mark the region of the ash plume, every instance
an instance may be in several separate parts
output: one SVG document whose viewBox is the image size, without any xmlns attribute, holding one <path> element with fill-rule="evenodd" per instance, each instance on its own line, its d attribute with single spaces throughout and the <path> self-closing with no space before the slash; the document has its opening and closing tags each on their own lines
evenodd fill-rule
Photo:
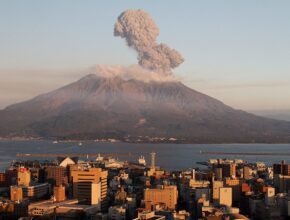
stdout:
<svg viewBox="0 0 290 220">
<path fill-rule="evenodd" d="M 139 65 L 146 69 L 147 69 L 167 75 L 171 74 L 171 70 L 176 67 L 180 65 L 184 60 L 179 52 L 175 50 L 170 48 L 164 43 L 158 44 L 156 40 L 159 34 L 159 30 L 157 26 L 148 13 L 144 11 L 139 9 L 140 10 L 129 10 L 125 11 L 119 16 L 114 29 L 114 35 L 125 39 L 128 46 L 134 48 L 138 53 L 138 57 Z"/>
<path fill-rule="evenodd" d="M 100 77 L 109 78 L 119 77 L 125 80 L 128 80 L 133 79 L 145 82 L 155 81 L 156 82 L 176 82 L 181 80 L 177 77 L 173 75 L 167 75 L 159 74 L 156 72 L 145 69 L 136 64 L 136 65 L 127 66 L 115 65 L 97 65 L 90 68 L 89 71 L 92 74 L 94 74 Z"/>
</svg>

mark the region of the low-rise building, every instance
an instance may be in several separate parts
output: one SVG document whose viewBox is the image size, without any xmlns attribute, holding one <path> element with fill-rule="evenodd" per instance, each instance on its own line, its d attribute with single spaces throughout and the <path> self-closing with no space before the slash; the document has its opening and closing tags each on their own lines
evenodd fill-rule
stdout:
<svg viewBox="0 0 290 220">
<path fill-rule="evenodd" d="M 138 213 L 138 217 L 132 220 L 165 220 L 165 216 L 157 215 L 156 215 L 154 211 L 146 211 L 144 212 L 140 212 Z"/>
<path fill-rule="evenodd" d="M 170 185 L 172 186 L 164 186 L 160 189 L 148 189 L 148 188 L 144 190 L 144 201 L 147 202 L 151 202 L 152 205 L 154 205 L 158 203 L 162 203 L 165 204 L 168 209 L 172 209 L 173 210 L 176 208 L 178 195 L 177 187 L 174 185 Z"/>
<path fill-rule="evenodd" d="M 108 212 L 108 216 L 110 220 L 125 220 L 126 218 L 126 208 L 123 206 L 110 206 Z"/>
</svg>

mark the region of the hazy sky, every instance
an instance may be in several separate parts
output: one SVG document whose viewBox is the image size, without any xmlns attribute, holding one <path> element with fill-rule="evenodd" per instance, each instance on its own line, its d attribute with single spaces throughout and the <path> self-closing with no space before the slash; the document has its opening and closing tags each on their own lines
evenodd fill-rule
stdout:
<svg viewBox="0 0 290 220">
<path fill-rule="evenodd" d="M 43 0 L 26 1 L 0 0 L 0 109 L 10 104 L 30 98 L 38 94 L 52 90 L 65 84 L 76 80 L 86 73 L 86 69 L 96 64 L 115 64 L 128 65 L 137 63 L 136 52 L 127 47 L 124 40 L 113 36 L 113 28 L 117 17 L 124 10 L 134 8 L 140 8 L 150 13 L 160 29 L 159 42 L 163 42 L 179 51 L 186 60 L 179 68 L 174 70 L 176 75 L 182 78 L 183 82 L 192 88 L 212 96 L 233 107 L 246 110 L 267 110 L 290 109 L 290 1 L 244 0 L 213 1 L 202 0 L 198 1 L 190 0 L 175 1 L 165 0 L 149 0 L 139 1 L 125 0 L 105 1 Z"/>
</svg>

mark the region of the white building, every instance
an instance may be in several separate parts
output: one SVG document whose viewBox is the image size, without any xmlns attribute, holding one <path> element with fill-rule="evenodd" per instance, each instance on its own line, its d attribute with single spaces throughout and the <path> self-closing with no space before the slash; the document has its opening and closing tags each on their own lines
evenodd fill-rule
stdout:
<svg viewBox="0 0 290 220">
<path fill-rule="evenodd" d="M 220 188 L 219 189 L 219 205 L 224 205 L 228 207 L 231 207 L 232 205 L 232 188 L 228 187 L 222 187 Z"/>
</svg>

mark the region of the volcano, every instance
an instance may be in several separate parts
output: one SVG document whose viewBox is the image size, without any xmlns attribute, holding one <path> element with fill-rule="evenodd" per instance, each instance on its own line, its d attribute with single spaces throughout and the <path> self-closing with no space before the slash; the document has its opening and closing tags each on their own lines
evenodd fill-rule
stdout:
<svg viewBox="0 0 290 220">
<path fill-rule="evenodd" d="M 12 105 L 0 111 L 0 136 L 4 138 L 11 137 L 26 137 L 64 139 L 90 139 L 113 138 L 125 141 L 142 141 L 146 142 L 157 141 L 172 141 L 186 143 L 240 143 L 261 142 L 265 143 L 276 142 L 290 142 L 290 122 L 282 121 L 261 117 L 239 110 L 234 109 L 213 98 L 192 89 L 177 81 L 164 82 L 156 81 L 146 82 L 134 79 L 124 79 L 120 77 L 101 77 L 94 74 L 90 74 L 75 82 L 53 91 L 24 102 Z"/>
</svg>

